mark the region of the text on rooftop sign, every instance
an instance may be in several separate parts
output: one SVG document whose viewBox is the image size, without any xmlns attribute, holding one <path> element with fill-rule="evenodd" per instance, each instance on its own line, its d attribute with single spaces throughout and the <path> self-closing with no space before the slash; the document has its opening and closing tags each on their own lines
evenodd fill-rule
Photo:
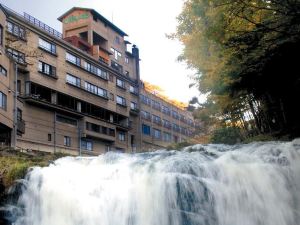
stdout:
<svg viewBox="0 0 300 225">
<path fill-rule="evenodd" d="M 63 20 L 63 23 L 67 23 L 65 24 L 75 22 L 82 19 L 87 19 L 89 18 L 89 14 L 88 13 L 84 13 L 77 16 L 73 15 L 72 15 L 68 17 Z"/>
</svg>

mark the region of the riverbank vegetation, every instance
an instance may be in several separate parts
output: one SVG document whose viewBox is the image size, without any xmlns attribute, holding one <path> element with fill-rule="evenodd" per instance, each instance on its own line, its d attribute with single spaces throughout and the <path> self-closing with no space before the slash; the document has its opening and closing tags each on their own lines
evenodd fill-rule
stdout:
<svg viewBox="0 0 300 225">
<path fill-rule="evenodd" d="M 190 68 L 195 69 L 194 81 L 200 92 L 207 95 L 207 102 L 199 103 L 195 97 L 190 103 L 190 110 L 194 110 L 194 114 L 202 123 L 198 131 L 205 135 L 210 135 L 212 142 L 224 142 L 222 135 L 229 136 L 234 135 L 236 141 L 269 136 L 276 138 L 286 137 L 291 138 L 300 137 L 300 109 L 297 105 L 297 100 L 300 96 L 300 75 L 297 55 L 300 49 L 300 0 L 272 0 L 268 1 L 252 0 L 217 0 L 213 1 L 203 0 L 186 0 L 182 11 L 178 18 L 177 32 L 169 36 L 183 42 L 184 48 L 179 60 L 186 62 Z"/>
<path fill-rule="evenodd" d="M 18 150 L 14 150 L 9 148 L 0 149 L 0 185 L 3 192 L 14 183 L 18 179 L 24 178 L 28 169 L 34 166 L 48 166 L 50 162 L 66 155 L 62 154 L 54 154 L 39 152 L 22 152 Z"/>
</svg>

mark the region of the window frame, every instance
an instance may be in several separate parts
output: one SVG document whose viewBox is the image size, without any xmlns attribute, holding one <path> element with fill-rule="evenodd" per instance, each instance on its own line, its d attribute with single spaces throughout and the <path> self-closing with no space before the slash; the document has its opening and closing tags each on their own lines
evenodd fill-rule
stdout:
<svg viewBox="0 0 300 225">
<path fill-rule="evenodd" d="M 7 110 L 7 95 L 0 91 L 0 108 L 5 111 Z"/>
<path fill-rule="evenodd" d="M 38 47 L 41 49 L 47 52 L 53 54 L 51 55 L 55 55 L 57 54 L 56 51 L 56 45 L 40 37 L 39 36 Z M 47 44 L 50 45 L 50 48 L 49 48 L 46 46 Z M 40 42 L 44 42 L 43 44 Z"/>
<path fill-rule="evenodd" d="M 66 81 L 67 83 L 77 87 L 80 87 L 81 89 L 81 80 L 80 78 L 69 73 L 67 73 L 66 76 Z M 70 81 L 68 78 L 68 77 L 76 79 L 75 80 L 75 82 Z"/>
</svg>

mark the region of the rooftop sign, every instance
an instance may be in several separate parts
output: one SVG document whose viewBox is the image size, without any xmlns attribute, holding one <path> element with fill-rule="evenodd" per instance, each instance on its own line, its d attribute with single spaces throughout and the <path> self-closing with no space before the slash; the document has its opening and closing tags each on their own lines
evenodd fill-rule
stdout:
<svg viewBox="0 0 300 225">
<path fill-rule="evenodd" d="M 69 23 L 76 22 L 83 19 L 87 19 L 89 18 L 89 14 L 87 13 L 83 13 L 81 14 L 77 15 L 79 16 L 72 15 L 68 17 L 63 20 L 63 23 L 67 24 Z"/>
</svg>

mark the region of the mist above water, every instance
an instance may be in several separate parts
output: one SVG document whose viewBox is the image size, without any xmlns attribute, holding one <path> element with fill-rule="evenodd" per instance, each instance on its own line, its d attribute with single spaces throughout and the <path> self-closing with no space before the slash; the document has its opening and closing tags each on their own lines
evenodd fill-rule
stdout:
<svg viewBox="0 0 300 225">
<path fill-rule="evenodd" d="M 57 160 L 47 168 L 35 168 L 28 173 L 24 190 L 19 200 L 18 207 L 21 212 L 14 224 L 19 225 L 298 225 L 300 220 L 300 140 L 286 143 L 273 142 L 231 146 L 219 145 L 197 145 L 186 148 L 182 151 L 167 151 L 163 150 L 154 152 L 137 154 L 128 154 L 108 153 L 99 157 L 81 158 L 68 157 Z"/>
</svg>

